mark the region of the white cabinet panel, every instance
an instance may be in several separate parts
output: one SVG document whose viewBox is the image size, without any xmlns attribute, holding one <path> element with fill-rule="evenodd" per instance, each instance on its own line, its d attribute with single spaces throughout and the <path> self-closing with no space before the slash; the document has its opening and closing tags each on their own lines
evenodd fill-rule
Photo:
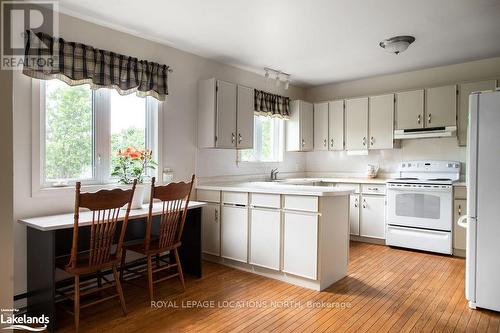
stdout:
<svg viewBox="0 0 500 333">
<path fill-rule="evenodd" d="M 463 199 L 454 199 L 454 214 L 453 233 L 454 233 L 453 240 L 453 249 L 466 250 L 466 229 L 459 226 L 457 223 L 459 217 L 467 214 L 467 201 Z"/>
<path fill-rule="evenodd" d="M 368 97 L 364 98 L 360 98 L 347 100 L 345 102 L 346 135 L 346 139 L 345 146 L 346 150 L 367 150 L 368 122 Z"/>
<path fill-rule="evenodd" d="M 456 101 L 457 97 L 456 92 L 456 85 L 450 85 L 448 86 L 430 88 L 426 89 L 426 114 L 425 127 L 456 126 Z"/>
<path fill-rule="evenodd" d="M 290 102 L 290 119 L 285 122 L 286 130 L 286 151 L 311 151 L 313 148 L 313 125 L 313 104 L 299 100 L 295 100 Z"/>
<path fill-rule="evenodd" d="M 211 190 L 203 190 L 199 189 L 198 191 L 197 189 L 197 199 L 198 201 L 215 202 L 220 203 L 221 191 Z"/>
<path fill-rule="evenodd" d="M 370 196 L 366 195 L 361 197 L 360 222 L 360 236 L 385 239 L 385 196 L 375 196 L 377 195 Z"/>
<path fill-rule="evenodd" d="M 242 149 L 248 149 L 253 148 L 254 124 L 254 89 L 247 87 L 238 85 L 237 96 L 237 128 L 236 132 L 237 136 L 237 148 Z"/>
<path fill-rule="evenodd" d="M 314 150 L 319 151 L 324 150 L 328 150 L 328 124 L 329 126 L 328 117 L 329 114 L 328 109 L 328 102 L 323 102 L 325 103 L 320 103 L 314 104 Z"/>
<path fill-rule="evenodd" d="M 424 128 L 424 89 L 419 90 L 400 92 L 396 94 L 396 129 L 407 129 Z"/>
<path fill-rule="evenodd" d="M 329 150 L 344 150 L 344 101 L 342 100 L 329 102 L 328 108 L 329 112 L 328 122 L 329 146 Z"/>
<path fill-rule="evenodd" d="M 236 100 L 236 84 L 219 80 L 217 82 L 217 136 L 216 146 L 220 148 L 236 148 L 236 109 L 237 105 Z"/>
<path fill-rule="evenodd" d="M 280 254 L 281 214 L 279 210 L 264 209 L 251 209 L 250 259 L 250 263 L 256 265 L 272 269 L 279 270 L 280 268 Z"/>
<path fill-rule="evenodd" d="M 222 246 L 221 253 L 222 257 L 231 259 L 243 262 L 247 262 L 248 236 L 248 211 L 246 207 L 224 206 L 222 206 L 221 223 L 221 242 Z"/>
<path fill-rule="evenodd" d="M 284 195 L 284 209 L 293 210 L 305 211 L 312 212 L 318 212 L 318 197 L 310 196 L 288 195 Z"/>
<path fill-rule="evenodd" d="M 251 205 L 257 207 L 259 207 L 280 208 L 281 204 L 281 195 L 279 194 L 257 193 L 252 193 L 251 196 Z"/>
<path fill-rule="evenodd" d="M 223 191 L 222 194 L 222 201 L 223 203 L 240 205 L 245 205 L 245 207 L 248 203 L 248 193 L 244 192 L 239 192 Z"/>
<path fill-rule="evenodd" d="M 360 195 L 358 194 L 351 194 L 350 197 L 349 221 L 350 225 L 350 234 L 358 236 L 359 234 L 359 203 Z"/>
<path fill-rule="evenodd" d="M 394 94 L 386 94 L 388 95 L 375 96 L 369 97 L 369 149 L 389 149 L 393 148 L 394 120 Z"/>
<path fill-rule="evenodd" d="M 220 211 L 220 205 L 211 203 L 207 205 L 202 208 L 202 251 L 211 255 L 220 256 L 220 225 L 219 221 Z"/>
<path fill-rule="evenodd" d="M 318 215 L 286 212 L 284 212 L 283 253 L 283 271 L 292 274 L 312 279 L 317 279 L 317 251 Z"/>
<path fill-rule="evenodd" d="M 458 137 L 458 141 L 460 146 L 465 146 L 467 143 L 468 115 L 469 115 L 469 95 L 474 92 L 483 91 L 494 90 L 496 86 L 496 80 L 487 80 L 485 81 L 473 82 L 461 84 L 459 86 L 459 94 L 458 117 L 457 131 Z"/>
</svg>

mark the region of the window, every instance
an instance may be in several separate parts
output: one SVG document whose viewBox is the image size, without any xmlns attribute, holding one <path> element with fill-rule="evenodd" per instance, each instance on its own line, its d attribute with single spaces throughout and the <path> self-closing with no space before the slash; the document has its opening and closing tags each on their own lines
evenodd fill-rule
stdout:
<svg viewBox="0 0 500 333">
<path fill-rule="evenodd" d="M 240 150 L 240 161 L 259 162 L 279 162 L 283 160 L 283 150 L 284 140 L 283 136 L 284 120 L 282 119 L 255 115 L 254 118 L 254 149 Z"/>
<path fill-rule="evenodd" d="M 84 85 L 71 87 L 58 80 L 40 81 L 41 110 L 40 115 L 40 146 L 41 186 L 46 187 L 68 185 L 77 181 L 88 184 L 101 184 L 114 182 L 110 175 L 117 155 L 118 150 L 131 146 L 141 149 L 151 149 L 153 153 L 153 158 L 158 161 L 158 132 L 157 128 L 158 120 L 158 101 L 152 98 L 141 98 L 134 95 L 121 96 L 116 91 L 109 89 L 101 89 L 93 92 L 88 85 Z"/>
</svg>

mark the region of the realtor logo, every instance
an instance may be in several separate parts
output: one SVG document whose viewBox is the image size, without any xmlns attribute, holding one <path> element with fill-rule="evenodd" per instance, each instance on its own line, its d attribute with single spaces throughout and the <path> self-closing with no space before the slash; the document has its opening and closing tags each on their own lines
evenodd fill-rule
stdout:
<svg viewBox="0 0 500 333">
<path fill-rule="evenodd" d="M 24 1 L 17 0 L 13 1 L 1 1 L 1 17 L 2 21 L 1 32 L 1 69 L 4 70 L 22 70 L 24 58 L 24 49 L 26 41 L 26 31 L 30 30 L 34 32 L 44 32 L 54 37 L 58 37 L 58 2 L 42 0 L 38 1 Z"/>
<path fill-rule="evenodd" d="M 36 317 L 30 316 L 25 315 L 27 314 L 20 315 L 18 309 L 1 309 L 0 318 L 0 326 L 2 326 L 2 330 L 24 330 L 28 331 L 37 332 L 45 331 L 49 323 L 49 317 L 42 315 Z"/>
</svg>

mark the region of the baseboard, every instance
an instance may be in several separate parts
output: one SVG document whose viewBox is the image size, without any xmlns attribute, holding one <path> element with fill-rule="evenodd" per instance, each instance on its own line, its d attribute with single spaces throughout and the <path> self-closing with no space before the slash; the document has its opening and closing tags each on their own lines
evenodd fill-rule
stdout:
<svg viewBox="0 0 500 333">
<path fill-rule="evenodd" d="M 350 240 L 355 241 L 369 243 L 381 245 L 386 245 L 385 240 L 385 239 L 374 238 L 361 236 L 351 235 L 350 236 Z"/>
</svg>

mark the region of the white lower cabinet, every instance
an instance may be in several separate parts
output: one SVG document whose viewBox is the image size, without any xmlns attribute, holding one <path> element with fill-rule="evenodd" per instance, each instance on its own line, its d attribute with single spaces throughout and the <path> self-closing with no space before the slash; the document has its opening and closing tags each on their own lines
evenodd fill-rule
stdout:
<svg viewBox="0 0 500 333">
<path fill-rule="evenodd" d="M 312 213 L 284 212 L 283 251 L 283 271 L 292 274 L 316 280 L 317 278 L 317 260 L 318 256 L 317 252 L 318 242 L 318 218 L 317 214 Z"/>
<path fill-rule="evenodd" d="M 466 229 L 458 225 L 457 222 L 460 216 L 467 214 L 467 201 L 464 199 L 454 199 L 454 210 L 453 233 L 454 233 L 453 240 L 453 248 L 460 250 L 466 250 Z"/>
<path fill-rule="evenodd" d="M 255 265 L 277 270 L 281 269 L 280 268 L 281 215 L 280 211 L 276 209 L 267 209 L 251 208 L 250 233 L 250 263 Z"/>
<path fill-rule="evenodd" d="M 210 255 L 220 256 L 220 218 L 219 220 L 220 212 L 220 203 L 209 203 L 202 208 L 202 249 L 203 253 L 212 254 Z"/>
<path fill-rule="evenodd" d="M 222 246 L 221 251 L 221 257 L 243 262 L 247 262 L 248 236 L 248 211 L 246 207 L 222 205 L 221 220 L 221 242 Z"/>
<path fill-rule="evenodd" d="M 376 238 L 385 239 L 385 196 L 377 195 L 362 195 L 360 205 L 360 220 L 359 226 L 360 236 Z"/>
<path fill-rule="evenodd" d="M 360 231 L 359 230 L 359 205 L 360 195 L 358 194 L 351 194 L 350 197 L 349 219 L 350 229 L 350 234 L 353 235 L 359 236 Z"/>
</svg>

